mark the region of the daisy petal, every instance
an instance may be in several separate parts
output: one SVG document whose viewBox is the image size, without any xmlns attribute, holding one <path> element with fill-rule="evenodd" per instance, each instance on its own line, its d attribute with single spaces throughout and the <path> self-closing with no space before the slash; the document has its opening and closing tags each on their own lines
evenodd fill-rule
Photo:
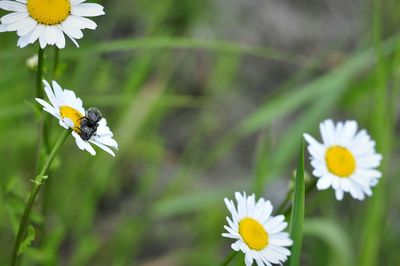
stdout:
<svg viewBox="0 0 400 266">
<path fill-rule="evenodd" d="M 11 13 L 4 16 L 0 19 L 0 22 L 4 24 L 11 24 L 23 19 L 27 18 L 29 16 L 28 12 L 13 12 L 15 13 Z"/>
<path fill-rule="evenodd" d="M 97 141 L 90 140 L 90 142 L 96 145 L 100 148 L 102 149 L 114 157 L 115 157 L 115 153 L 109 148 L 105 145 L 102 144 Z"/>
<path fill-rule="evenodd" d="M 105 14 L 103 10 L 103 6 L 93 3 L 84 3 L 77 5 L 73 5 L 71 9 L 71 14 L 77 16 L 87 17 L 91 17 L 103 15 Z"/>
<path fill-rule="evenodd" d="M 13 1 L 0 1 L 0 8 L 8 11 L 23 12 L 27 12 L 27 8 L 24 4 Z"/>
</svg>

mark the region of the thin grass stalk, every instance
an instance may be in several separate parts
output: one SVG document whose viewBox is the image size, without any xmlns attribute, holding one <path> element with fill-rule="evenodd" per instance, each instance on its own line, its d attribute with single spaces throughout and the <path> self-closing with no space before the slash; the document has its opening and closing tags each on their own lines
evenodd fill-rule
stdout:
<svg viewBox="0 0 400 266">
<path fill-rule="evenodd" d="M 268 153 L 269 145 L 266 130 L 263 130 L 259 137 L 257 144 L 256 154 L 255 159 L 255 164 L 253 178 L 253 191 L 257 197 L 260 197 L 264 191 L 267 180 L 269 164 L 268 161 L 269 151 Z"/>
</svg>

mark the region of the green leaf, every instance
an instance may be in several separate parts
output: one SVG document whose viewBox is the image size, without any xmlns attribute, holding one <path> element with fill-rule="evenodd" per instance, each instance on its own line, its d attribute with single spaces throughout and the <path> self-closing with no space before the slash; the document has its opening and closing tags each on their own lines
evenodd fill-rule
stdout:
<svg viewBox="0 0 400 266">
<path fill-rule="evenodd" d="M 268 170 L 270 166 L 268 158 L 270 156 L 269 151 L 269 144 L 268 139 L 269 135 L 265 131 L 260 134 L 259 139 L 256 146 L 256 152 L 254 168 L 253 179 L 253 190 L 256 195 L 259 196 L 261 195 L 265 187 L 266 180 L 268 175 Z"/>
<path fill-rule="evenodd" d="M 302 57 L 287 51 L 270 47 L 266 47 L 254 46 L 246 44 L 217 40 L 198 39 L 186 38 L 178 38 L 165 37 L 161 38 L 134 38 L 122 39 L 96 44 L 91 47 L 87 47 L 72 51 L 63 51 L 63 58 L 78 58 L 84 55 L 89 55 L 119 51 L 148 50 L 181 49 L 190 49 L 211 51 L 221 53 L 244 54 L 271 60 L 286 62 L 291 64 L 302 65 L 307 63 L 308 58 Z M 1 54 L 0 60 L 5 57 Z"/>
<path fill-rule="evenodd" d="M 289 259 L 289 265 L 292 266 L 296 265 L 300 265 L 300 257 L 302 241 L 302 236 L 304 213 L 305 190 L 304 173 L 304 140 L 302 140 L 300 149 L 295 183 L 294 192 L 294 200 L 293 200 L 291 216 L 289 232 L 293 241 L 293 245 L 291 249 L 291 256 Z"/>
<path fill-rule="evenodd" d="M 21 244 L 19 249 L 18 254 L 20 254 L 24 253 L 26 249 L 30 246 L 31 242 L 35 239 L 35 230 L 33 226 L 29 226 L 28 229 L 27 235 L 26 237 Z"/>
</svg>

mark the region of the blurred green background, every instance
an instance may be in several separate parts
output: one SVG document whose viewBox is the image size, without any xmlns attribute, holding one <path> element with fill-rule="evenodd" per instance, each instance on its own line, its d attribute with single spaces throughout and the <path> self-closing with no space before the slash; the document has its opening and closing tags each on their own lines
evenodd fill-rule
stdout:
<svg viewBox="0 0 400 266">
<path fill-rule="evenodd" d="M 333 190 L 307 194 L 302 265 L 399 265 L 398 241 L 400 236 L 398 143 L 396 133 L 400 79 L 400 2 L 396 0 L 373 1 L 357 0 L 174 0 L 152 1 L 113 0 L 101 1 L 107 15 L 94 19 L 98 25 L 97 31 L 86 31 L 78 49 L 68 40 L 66 49 L 60 51 L 60 65 L 54 78 L 64 87 L 75 90 L 87 107 L 95 106 L 101 109 L 121 148 L 114 159 L 100 149 L 94 158 L 77 148 L 72 138 L 68 139 L 57 159 L 37 202 L 32 220 L 37 237 L 25 254 L 23 265 L 144 265 L 218 265 L 230 251 L 230 241 L 221 237 L 227 211 L 223 202 L 224 197 L 232 198 L 235 190 L 252 192 L 271 200 L 276 207 L 285 196 L 295 165 L 302 132 L 308 132 L 318 136 L 318 123 L 327 118 L 338 120 L 355 119 L 376 139 L 378 152 L 384 154 L 384 176 L 372 197 L 360 203 L 347 196 L 341 203 L 335 200 Z M 20 216 L 35 173 L 38 124 L 34 108 L 35 73 L 26 67 L 26 60 L 37 52 L 35 44 L 23 49 L 16 48 L 16 33 L 0 33 L 0 265 L 8 265 Z M 54 48 L 46 47 L 46 78 L 50 80 Z M 55 119 L 49 118 L 52 143 L 62 131 Z M 232 265 L 243 265 L 243 260 L 238 257 Z"/>
</svg>

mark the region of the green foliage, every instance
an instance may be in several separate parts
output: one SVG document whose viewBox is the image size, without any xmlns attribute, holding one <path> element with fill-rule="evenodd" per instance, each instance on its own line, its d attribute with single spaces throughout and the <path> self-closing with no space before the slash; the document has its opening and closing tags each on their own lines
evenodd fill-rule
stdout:
<svg viewBox="0 0 400 266">
<path fill-rule="evenodd" d="M 378 152 L 384 155 L 382 170 L 384 175 L 372 198 L 358 203 L 347 197 L 339 204 L 331 191 L 310 191 L 306 199 L 303 245 L 299 254 L 299 241 L 294 242 L 292 263 L 302 261 L 306 265 L 391 265 L 400 259 L 396 247 L 400 235 L 398 205 L 399 200 L 398 155 L 394 150 L 399 146 L 396 129 L 400 81 L 400 41 L 397 32 L 399 2 L 391 0 L 386 5 L 369 10 L 372 14 L 371 32 L 362 32 L 358 40 L 342 40 L 344 45 L 318 43 L 306 49 L 284 45 L 269 39 L 252 40 L 246 32 L 251 30 L 256 36 L 265 25 L 243 29 L 243 37 L 233 38 L 224 31 L 209 32 L 218 19 L 225 19 L 216 7 L 218 1 L 182 0 L 147 1 L 116 0 L 103 2 L 107 15 L 95 20 L 98 25 L 97 31 L 85 31 L 78 50 L 67 40 L 67 48 L 60 52 L 58 69 L 53 73 L 54 49 L 45 49 L 45 78 L 55 77 L 62 85 L 75 91 L 82 99 L 86 107 L 97 106 L 102 110 L 121 148 L 114 159 L 99 151 L 95 158 L 79 150 L 70 137 L 57 156 L 36 203 L 23 249 L 25 255 L 22 265 L 217 265 L 231 249 L 220 235 L 223 230 L 225 207 L 222 199 L 237 190 L 256 194 L 272 200 L 277 207 L 287 191 L 286 185 L 295 166 L 299 139 L 304 132 L 316 133 L 321 120 L 331 117 L 337 120 L 356 119 L 376 139 Z M 8 265 L 20 218 L 37 169 L 37 132 L 40 116 L 34 97 L 36 73 L 25 66 L 25 60 L 37 52 L 37 45 L 22 49 L 16 48 L 16 33 L 0 33 L 0 209 L 0 265 Z M 291 229 L 296 239 L 300 238 L 301 226 L 293 224 L 302 217 L 301 194 L 296 193 Z M 57 122 L 47 115 L 52 145 L 62 130 Z M 238 253 L 231 265 L 243 265 L 243 255 Z M 305 169 L 311 170 L 305 153 Z M 224 30 L 232 26 L 222 22 Z M 297 183 L 297 193 L 302 185 Z M 313 48 L 322 46 L 322 51 Z"/>
<path fill-rule="evenodd" d="M 25 238 L 22 242 L 20 248 L 18 252 L 18 254 L 20 254 L 24 253 L 26 249 L 30 246 L 32 242 L 35 238 L 36 234 L 35 230 L 33 226 L 29 226 L 27 232 L 27 234 Z"/>
</svg>

